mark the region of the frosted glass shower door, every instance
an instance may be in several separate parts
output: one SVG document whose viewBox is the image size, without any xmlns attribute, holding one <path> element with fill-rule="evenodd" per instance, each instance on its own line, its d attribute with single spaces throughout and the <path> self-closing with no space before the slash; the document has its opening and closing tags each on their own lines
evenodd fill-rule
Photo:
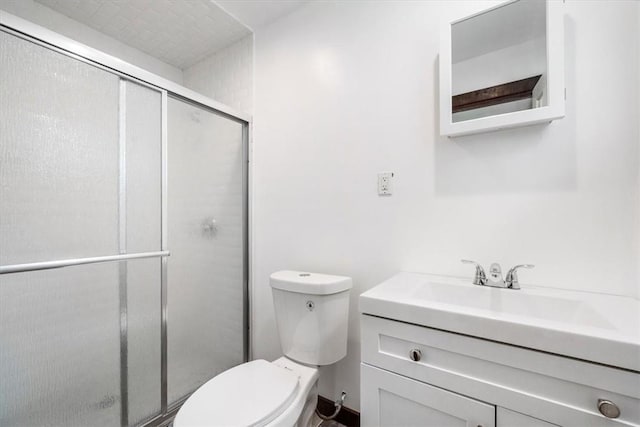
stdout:
<svg viewBox="0 0 640 427">
<path fill-rule="evenodd" d="M 6 265 L 114 254 L 118 252 L 118 77 L 6 33 L 0 32 L 0 247 L 0 265 Z M 0 275 L 0 426 L 49 425 L 118 425 L 120 421 L 120 352 L 118 278 L 117 263 L 38 272 Z"/>
<path fill-rule="evenodd" d="M 161 92 L 123 79 L 110 72 L 0 30 L 0 266 L 4 268 L 46 262 L 161 251 Z M 80 265 L 48 270 L 0 273 L 0 426 L 104 426 L 133 425 L 158 414 L 161 408 L 161 324 L 160 320 L 161 278 L 161 258 Z"/>
<path fill-rule="evenodd" d="M 168 98 L 168 244 L 172 254 L 168 261 L 168 404 L 176 402 L 219 373 L 244 361 L 244 314 L 243 146 L 243 125 L 238 122 L 178 99 Z"/>
</svg>

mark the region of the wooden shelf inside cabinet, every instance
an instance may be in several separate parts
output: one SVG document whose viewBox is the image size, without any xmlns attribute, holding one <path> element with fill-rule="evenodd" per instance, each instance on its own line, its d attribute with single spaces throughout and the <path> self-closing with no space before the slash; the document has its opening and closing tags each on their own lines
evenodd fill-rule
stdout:
<svg viewBox="0 0 640 427">
<path fill-rule="evenodd" d="M 452 96 L 452 112 L 454 113 L 515 101 L 532 97 L 532 92 L 541 77 L 541 75 L 540 75 L 481 89 L 474 91 Z"/>
</svg>

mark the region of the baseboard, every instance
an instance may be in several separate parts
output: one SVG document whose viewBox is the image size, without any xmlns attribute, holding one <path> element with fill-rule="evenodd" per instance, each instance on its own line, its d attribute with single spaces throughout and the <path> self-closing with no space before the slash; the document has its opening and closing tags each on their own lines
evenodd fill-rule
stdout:
<svg viewBox="0 0 640 427">
<path fill-rule="evenodd" d="M 334 420 L 348 427 L 360 427 L 360 413 L 350 408 L 343 406 L 341 410 Z M 334 401 L 326 398 L 322 396 L 318 396 L 318 409 L 321 413 L 325 415 L 329 415 L 333 413 L 335 409 Z"/>
</svg>

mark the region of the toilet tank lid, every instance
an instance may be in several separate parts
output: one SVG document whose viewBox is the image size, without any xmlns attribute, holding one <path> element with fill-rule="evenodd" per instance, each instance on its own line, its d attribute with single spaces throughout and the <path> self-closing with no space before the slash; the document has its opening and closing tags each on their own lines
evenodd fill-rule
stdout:
<svg viewBox="0 0 640 427">
<path fill-rule="evenodd" d="M 342 292 L 352 288 L 352 279 L 348 277 L 298 271 L 284 270 L 273 273 L 270 277 L 270 283 L 273 288 L 291 292 L 316 295 L 327 295 Z"/>
</svg>

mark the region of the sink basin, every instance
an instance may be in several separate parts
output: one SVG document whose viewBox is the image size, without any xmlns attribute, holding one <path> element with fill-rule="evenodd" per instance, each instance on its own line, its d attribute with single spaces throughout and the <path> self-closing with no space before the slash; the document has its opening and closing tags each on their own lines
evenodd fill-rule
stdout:
<svg viewBox="0 0 640 427">
<path fill-rule="evenodd" d="M 456 285 L 428 282 L 428 286 L 422 286 L 413 294 L 419 299 L 460 307 L 464 307 L 489 311 L 497 314 L 501 313 L 550 321 L 592 326 L 597 328 L 614 329 L 614 326 L 584 301 L 568 299 L 555 296 L 538 295 L 514 290 L 489 288 L 475 285 Z"/>
<path fill-rule="evenodd" d="M 531 286 L 524 286 L 519 290 L 493 288 L 471 284 L 469 279 L 414 273 L 400 273 L 360 296 L 360 311 L 364 314 L 369 314 L 478 337 L 633 370 L 640 371 L 640 302 L 635 299 L 618 296 Z"/>
</svg>

